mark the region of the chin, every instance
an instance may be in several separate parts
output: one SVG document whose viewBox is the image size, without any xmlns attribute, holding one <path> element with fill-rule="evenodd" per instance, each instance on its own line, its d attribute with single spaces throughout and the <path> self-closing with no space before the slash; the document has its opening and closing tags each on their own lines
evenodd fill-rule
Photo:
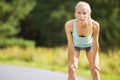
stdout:
<svg viewBox="0 0 120 80">
<path fill-rule="evenodd" d="M 85 20 L 81 19 L 76 19 L 80 21 L 85 22 Z"/>
</svg>

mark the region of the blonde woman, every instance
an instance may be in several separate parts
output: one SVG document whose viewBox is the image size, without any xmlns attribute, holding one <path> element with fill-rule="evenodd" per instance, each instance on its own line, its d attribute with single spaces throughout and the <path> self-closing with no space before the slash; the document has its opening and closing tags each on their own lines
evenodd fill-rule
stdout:
<svg viewBox="0 0 120 80">
<path fill-rule="evenodd" d="M 79 1 L 75 7 L 75 15 L 76 19 L 73 19 L 66 22 L 65 25 L 66 34 L 68 42 L 68 67 L 69 71 L 68 80 L 75 80 L 76 74 L 78 67 L 77 69 L 78 63 L 78 61 L 80 53 L 81 50 L 85 50 L 86 51 L 86 55 L 90 66 L 91 76 L 92 74 L 92 80 L 100 80 L 100 75 L 99 70 L 100 72 L 99 63 L 99 53 L 98 55 L 99 43 L 98 41 L 99 37 L 99 33 L 100 27 L 98 22 L 92 19 L 91 18 L 91 10 L 90 5 L 86 2 L 84 2 L 80 1 L 80 3 Z"/>
</svg>

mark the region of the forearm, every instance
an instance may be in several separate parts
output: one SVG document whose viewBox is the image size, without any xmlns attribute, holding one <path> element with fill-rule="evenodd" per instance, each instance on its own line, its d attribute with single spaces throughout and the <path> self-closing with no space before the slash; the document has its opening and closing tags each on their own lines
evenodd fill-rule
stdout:
<svg viewBox="0 0 120 80">
<path fill-rule="evenodd" d="M 94 59 L 93 59 L 94 61 L 99 50 L 99 44 L 97 42 L 92 44 L 94 45 L 92 47 Z"/>
<path fill-rule="evenodd" d="M 93 53 L 96 54 L 98 52 L 99 48 L 99 44 L 97 43 L 93 43 Z"/>
<path fill-rule="evenodd" d="M 68 43 L 68 58 L 69 62 L 73 63 L 74 61 L 74 47 L 73 43 Z"/>
</svg>

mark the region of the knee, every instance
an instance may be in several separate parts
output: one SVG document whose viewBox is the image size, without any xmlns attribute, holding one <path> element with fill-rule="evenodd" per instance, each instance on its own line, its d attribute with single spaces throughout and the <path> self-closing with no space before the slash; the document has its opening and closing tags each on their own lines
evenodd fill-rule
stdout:
<svg viewBox="0 0 120 80">
<path fill-rule="evenodd" d="M 93 72 L 97 72 L 95 71 L 100 72 L 100 65 L 92 65 L 91 67 L 90 65 L 90 70 Z"/>
<path fill-rule="evenodd" d="M 69 70 L 69 74 L 70 76 L 75 78 L 77 70 L 74 65 L 70 65 L 68 66 Z"/>
</svg>

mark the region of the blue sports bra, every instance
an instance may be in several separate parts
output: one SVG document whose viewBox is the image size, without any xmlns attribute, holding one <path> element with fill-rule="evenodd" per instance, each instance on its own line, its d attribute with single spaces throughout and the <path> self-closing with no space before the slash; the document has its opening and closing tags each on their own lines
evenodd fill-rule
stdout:
<svg viewBox="0 0 120 80">
<path fill-rule="evenodd" d="M 87 47 L 91 47 L 92 45 L 92 41 L 93 41 L 92 39 L 92 35 L 87 37 L 82 37 L 78 35 L 76 28 L 76 18 L 74 21 L 73 28 L 73 32 L 72 33 L 74 45 L 76 47 L 80 47 L 84 48 Z"/>
</svg>

